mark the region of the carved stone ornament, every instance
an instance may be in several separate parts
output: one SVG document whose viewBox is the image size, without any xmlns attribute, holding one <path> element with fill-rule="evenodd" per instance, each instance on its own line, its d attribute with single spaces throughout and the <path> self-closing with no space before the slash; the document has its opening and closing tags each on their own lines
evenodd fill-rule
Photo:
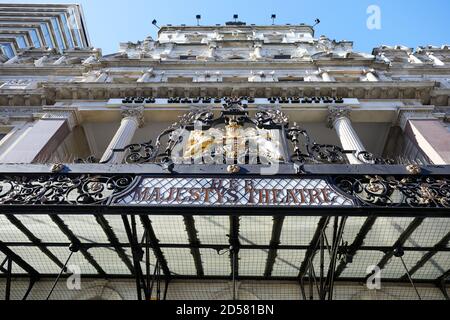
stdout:
<svg viewBox="0 0 450 320">
<path fill-rule="evenodd" d="M 329 128 L 334 128 L 334 124 L 337 119 L 345 117 L 347 118 L 349 117 L 351 112 L 351 108 L 347 107 L 330 107 L 329 110 L 329 114 L 327 123 Z"/>
</svg>

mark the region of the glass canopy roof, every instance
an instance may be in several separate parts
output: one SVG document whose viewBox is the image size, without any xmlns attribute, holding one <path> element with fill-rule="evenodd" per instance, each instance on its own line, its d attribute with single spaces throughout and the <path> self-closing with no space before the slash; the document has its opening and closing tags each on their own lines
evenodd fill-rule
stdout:
<svg viewBox="0 0 450 320">
<path fill-rule="evenodd" d="M 108 235 L 95 215 L 59 215 L 56 222 L 54 216 L 21 214 L 13 216 L 0 215 L 0 241 L 42 275 L 57 275 L 70 253 L 69 246 L 73 239 L 67 236 L 67 229 L 77 238 L 85 250 L 74 253 L 69 264 L 79 266 L 83 277 L 105 275 L 109 278 L 128 276 L 132 277 L 133 255 L 121 215 L 102 215 L 110 229 Z M 349 217 L 342 235 L 341 250 L 336 261 L 344 266 L 337 279 L 357 281 L 367 277 L 367 268 L 378 264 L 399 243 L 405 252 L 403 258 L 414 280 L 433 283 L 450 270 L 450 247 L 449 242 L 450 218 L 427 218 L 383 217 L 375 218 L 370 229 L 364 237 L 362 246 L 355 246 L 369 217 Z M 238 220 L 239 228 L 238 232 L 239 246 L 237 269 L 239 278 L 284 279 L 298 279 L 302 265 L 307 255 L 312 258 L 315 271 L 320 270 L 320 256 L 309 252 L 321 217 L 294 216 L 282 217 L 279 241 L 274 241 L 275 218 L 268 216 L 240 216 Z M 212 278 L 223 279 L 230 278 L 232 273 L 230 258 L 230 216 L 194 216 L 190 218 L 180 215 L 155 216 L 149 215 L 152 227 L 171 275 L 176 278 Z M 390 256 L 382 269 L 382 279 L 397 281 L 404 278 L 406 271 L 399 258 Z M 326 239 L 332 241 L 334 218 L 330 217 L 325 229 Z M 138 239 L 143 239 L 145 229 L 137 218 L 136 230 Z M 27 274 L 18 264 L 13 264 L 13 275 Z M 349 252 L 355 248 L 352 263 L 345 263 L 345 251 Z M 150 249 L 150 265 L 153 269 L 157 260 Z M 330 260 L 329 252 L 325 250 L 325 274 Z M 405 238 L 405 231 L 410 230 L 413 224 L 415 229 Z M 5 258 L 5 254 L 0 251 L 0 264 Z M 123 248 L 124 256 L 118 253 L 117 247 Z M 270 254 L 275 254 L 274 263 L 269 258 Z M 129 259 L 130 264 L 125 263 L 123 259 Z M 199 257 L 200 265 L 195 264 Z M 140 265 L 145 268 L 143 260 Z"/>
</svg>

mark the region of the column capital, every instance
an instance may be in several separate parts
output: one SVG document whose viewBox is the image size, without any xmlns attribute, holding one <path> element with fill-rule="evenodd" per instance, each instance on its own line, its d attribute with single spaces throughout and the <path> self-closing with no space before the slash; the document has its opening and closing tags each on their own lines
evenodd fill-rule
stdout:
<svg viewBox="0 0 450 320">
<path fill-rule="evenodd" d="M 400 109 L 399 111 L 397 123 L 401 128 L 404 131 L 409 120 L 417 120 L 434 119 L 438 119 L 432 114 L 433 110 L 431 109 L 420 110 L 406 109 Z"/>
<path fill-rule="evenodd" d="M 333 130 L 335 121 L 341 118 L 349 118 L 350 114 L 352 110 L 351 107 L 346 106 L 342 106 L 336 107 L 337 106 L 332 106 L 328 108 L 329 114 L 327 120 L 327 125 L 331 130 L 332 128 Z"/>
<path fill-rule="evenodd" d="M 121 109 L 121 114 L 123 118 L 134 118 L 137 122 L 140 128 L 144 125 L 144 107 L 142 106 L 122 106 Z"/>
</svg>

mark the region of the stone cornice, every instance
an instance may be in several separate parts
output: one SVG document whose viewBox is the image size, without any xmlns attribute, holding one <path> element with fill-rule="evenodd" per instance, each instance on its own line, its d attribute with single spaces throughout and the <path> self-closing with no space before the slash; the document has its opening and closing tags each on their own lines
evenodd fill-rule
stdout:
<svg viewBox="0 0 450 320">
<path fill-rule="evenodd" d="M 205 68 L 223 68 L 227 69 L 246 68 L 289 69 L 303 67 L 309 67 L 318 65 L 323 66 L 355 66 L 370 67 L 385 70 L 389 67 L 386 64 L 380 63 L 373 59 L 365 58 L 343 59 L 324 59 L 304 60 L 294 60 L 283 61 L 272 59 L 265 59 L 256 61 L 250 60 L 206 60 L 185 61 L 173 59 L 174 60 L 156 60 L 148 58 L 132 59 L 102 60 L 101 65 L 106 68 L 111 67 L 156 67 L 160 66 L 166 69 L 195 69 L 200 67 Z"/>
<path fill-rule="evenodd" d="M 128 83 L 93 83 L 79 82 L 75 83 L 57 82 L 42 84 L 45 89 L 54 88 L 67 88 L 68 84 L 72 88 L 97 88 L 101 89 L 114 88 L 118 89 L 122 88 L 126 89 L 131 88 L 148 88 L 161 87 L 188 88 L 211 87 L 240 87 L 251 88 L 255 87 L 262 88 L 269 87 L 292 88 L 351 88 L 365 88 L 369 89 L 378 88 L 424 88 L 431 89 L 435 88 L 437 83 L 434 81 L 407 81 L 401 82 L 397 81 L 359 82 L 312 82 L 295 81 L 291 82 L 244 82 L 240 83 L 228 82 L 223 82 L 169 83 L 164 82 Z"/>
<path fill-rule="evenodd" d="M 335 96 L 364 99 L 413 99 L 420 100 L 425 104 L 429 104 L 430 92 L 437 86 L 435 82 L 427 81 L 423 82 L 358 82 L 352 83 L 330 82 L 304 82 L 236 83 L 133 83 L 125 84 L 103 83 L 72 83 L 69 88 L 67 83 L 54 83 L 45 85 L 46 95 L 57 100 L 74 100 L 83 99 L 94 100 L 114 98 L 122 98 L 128 95 L 139 96 L 169 97 L 174 96 L 231 96 L 235 95 L 242 96 L 267 97 L 274 96 L 284 96 L 288 94 L 292 96 Z"/>
<path fill-rule="evenodd" d="M 46 65 L 41 67 L 37 67 L 33 65 L 27 64 L 15 64 L 11 65 L 1 65 L 0 70 L 2 75 L 15 75 L 23 77 L 23 76 L 30 75 L 36 76 L 37 75 L 49 76 L 52 75 L 67 75 L 69 76 L 80 75 L 88 70 L 92 69 L 92 66 L 76 65 Z"/>
<path fill-rule="evenodd" d="M 151 96 L 164 98 L 176 96 L 231 96 L 235 95 L 260 97 L 281 96 L 337 96 L 347 98 L 370 99 L 410 99 L 419 100 L 424 104 L 433 104 L 441 106 L 448 105 L 448 100 L 450 93 L 448 89 L 439 89 L 435 81 L 411 81 L 405 82 L 395 81 L 377 82 L 353 82 L 349 83 L 337 82 L 270 82 L 252 83 L 244 82 L 240 83 L 224 82 L 186 83 L 139 83 L 135 82 L 123 84 L 115 83 L 70 83 L 66 82 L 44 83 L 42 88 L 26 90 L 0 90 L 0 105 L 6 106 L 25 105 L 28 100 L 30 105 L 43 104 L 51 105 L 59 100 L 90 100 L 95 101 L 113 98 L 122 98 L 126 96 Z"/>
</svg>

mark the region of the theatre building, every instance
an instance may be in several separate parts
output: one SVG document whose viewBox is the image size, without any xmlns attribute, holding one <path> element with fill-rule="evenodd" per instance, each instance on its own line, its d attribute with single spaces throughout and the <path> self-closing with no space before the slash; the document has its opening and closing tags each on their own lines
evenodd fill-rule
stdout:
<svg viewBox="0 0 450 320">
<path fill-rule="evenodd" d="M 354 52 L 352 41 L 337 41 L 315 34 L 314 28 L 306 24 L 256 25 L 236 21 L 210 26 L 162 25 L 156 39 L 149 37 L 136 43 L 121 43 L 118 53 L 105 55 L 91 46 L 80 8 L 0 4 L 0 35 L 2 46 L 0 73 L 0 298 L 9 300 L 79 299 L 170 300 L 197 299 L 217 300 L 268 299 L 294 300 L 449 299 L 450 263 L 450 166 L 450 46 L 428 46 L 415 48 L 379 46 L 370 53 Z"/>
</svg>

